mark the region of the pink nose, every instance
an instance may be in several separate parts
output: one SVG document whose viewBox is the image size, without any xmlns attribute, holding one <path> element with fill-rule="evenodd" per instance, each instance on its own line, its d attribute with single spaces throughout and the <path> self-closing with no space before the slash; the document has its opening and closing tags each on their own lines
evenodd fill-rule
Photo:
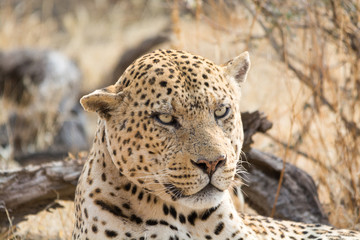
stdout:
<svg viewBox="0 0 360 240">
<path fill-rule="evenodd" d="M 211 161 L 206 159 L 200 159 L 196 162 L 192 161 L 194 162 L 192 163 L 201 169 L 210 176 L 220 167 L 224 165 L 226 162 L 226 156 L 222 155 L 220 155 L 215 161 Z"/>
</svg>

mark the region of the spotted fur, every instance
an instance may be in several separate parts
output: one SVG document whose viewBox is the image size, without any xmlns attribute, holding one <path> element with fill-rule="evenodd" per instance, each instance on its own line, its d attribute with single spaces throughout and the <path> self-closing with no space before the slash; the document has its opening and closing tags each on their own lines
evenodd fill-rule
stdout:
<svg viewBox="0 0 360 240">
<path fill-rule="evenodd" d="M 82 98 L 81 103 L 86 110 L 96 112 L 100 116 L 92 150 L 80 178 L 76 193 L 76 222 L 72 239 L 163 239 L 167 240 L 184 239 L 360 239 L 360 233 L 348 230 L 336 230 L 327 226 L 280 221 L 258 216 L 239 214 L 236 207 L 241 201 L 232 192 L 237 163 L 240 156 L 243 139 L 243 133 L 240 115 L 240 83 L 245 80 L 250 66 L 248 53 L 244 53 L 223 66 L 219 66 L 204 58 L 181 51 L 169 50 L 157 50 L 140 58 L 130 65 L 115 85 L 94 92 Z"/>
</svg>

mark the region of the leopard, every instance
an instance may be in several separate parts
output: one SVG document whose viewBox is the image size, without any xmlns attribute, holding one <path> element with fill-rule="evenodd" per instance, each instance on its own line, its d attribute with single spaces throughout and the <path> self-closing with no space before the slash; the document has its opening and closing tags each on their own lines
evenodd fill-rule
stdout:
<svg viewBox="0 0 360 240">
<path fill-rule="evenodd" d="M 249 53 L 245 52 L 222 65 L 218 65 L 203 57 L 185 51 L 168 49 L 159 49 L 140 57 L 130 65 L 115 84 L 95 91 L 82 97 L 80 101 L 85 111 L 98 113 L 97 128 L 90 153 L 80 176 L 75 195 L 75 220 L 72 239 L 127 239 L 131 240 L 160 239 L 164 240 L 203 239 L 239 239 L 360 239 L 360 233 L 354 230 L 338 229 L 325 225 L 300 223 L 247 214 L 240 210 L 241 200 L 232 194 L 232 189 L 240 184 L 236 181 L 237 165 L 242 162 L 241 152 L 244 136 L 240 112 L 241 89 L 247 77 L 250 67 Z"/>
</svg>

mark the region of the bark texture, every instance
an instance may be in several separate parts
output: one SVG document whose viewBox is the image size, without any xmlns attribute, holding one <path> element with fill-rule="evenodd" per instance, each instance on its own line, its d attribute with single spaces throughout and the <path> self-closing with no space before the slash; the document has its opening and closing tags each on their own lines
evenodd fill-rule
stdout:
<svg viewBox="0 0 360 240">
<path fill-rule="evenodd" d="M 289 163 L 286 163 L 284 175 L 278 199 L 275 206 L 276 211 L 273 217 L 278 219 L 282 219 L 310 223 L 320 223 L 329 225 L 328 217 L 323 210 L 319 200 L 316 186 L 311 176 L 304 171 Z M 248 163 L 243 164 L 248 173 L 244 177 L 246 183 L 242 188 L 246 202 L 261 215 L 270 216 L 274 204 L 280 176 L 283 166 L 283 160 L 273 155 L 262 152 L 256 149 L 252 149 L 246 153 Z"/>
<path fill-rule="evenodd" d="M 0 172 L 0 232 L 6 231 L 11 225 L 15 225 L 20 222 L 26 219 L 26 215 L 35 214 L 45 209 L 55 208 L 60 206 L 55 200 L 73 200 L 77 181 L 80 175 L 85 159 L 78 159 L 76 160 L 70 160 L 53 162 L 35 166 L 30 166 L 20 170 L 14 171 L 4 171 Z"/>
</svg>

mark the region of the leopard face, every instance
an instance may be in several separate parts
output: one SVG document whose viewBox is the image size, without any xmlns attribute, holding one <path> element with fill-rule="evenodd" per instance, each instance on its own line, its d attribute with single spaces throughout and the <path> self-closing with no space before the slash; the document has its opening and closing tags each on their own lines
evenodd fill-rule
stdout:
<svg viewBox="0 0 360 240">
<path fill-rule="evenodd" d="M 239 83 L 245 79 L 249 66 L 248 53 L 243 54 L 221 67 L 201 57 L 183 51 L 167 50 L 157 50 L 140 58 L 130 65 L 115 85 L 99 90 L 82 98 L 81 102 L 86 110 L 97 112 L 106 125 L 102 142 L 106 143 L 112 161 L 121 174 L 140 187 L 166 201 L 175 202 L 194 209 L 207 208 L 218 205 L 222 201 L 224 194 L 229 188 L 234 178 L 243 140 L 243 133 L 240 112 L 240 88 Z"/>
</svg>

